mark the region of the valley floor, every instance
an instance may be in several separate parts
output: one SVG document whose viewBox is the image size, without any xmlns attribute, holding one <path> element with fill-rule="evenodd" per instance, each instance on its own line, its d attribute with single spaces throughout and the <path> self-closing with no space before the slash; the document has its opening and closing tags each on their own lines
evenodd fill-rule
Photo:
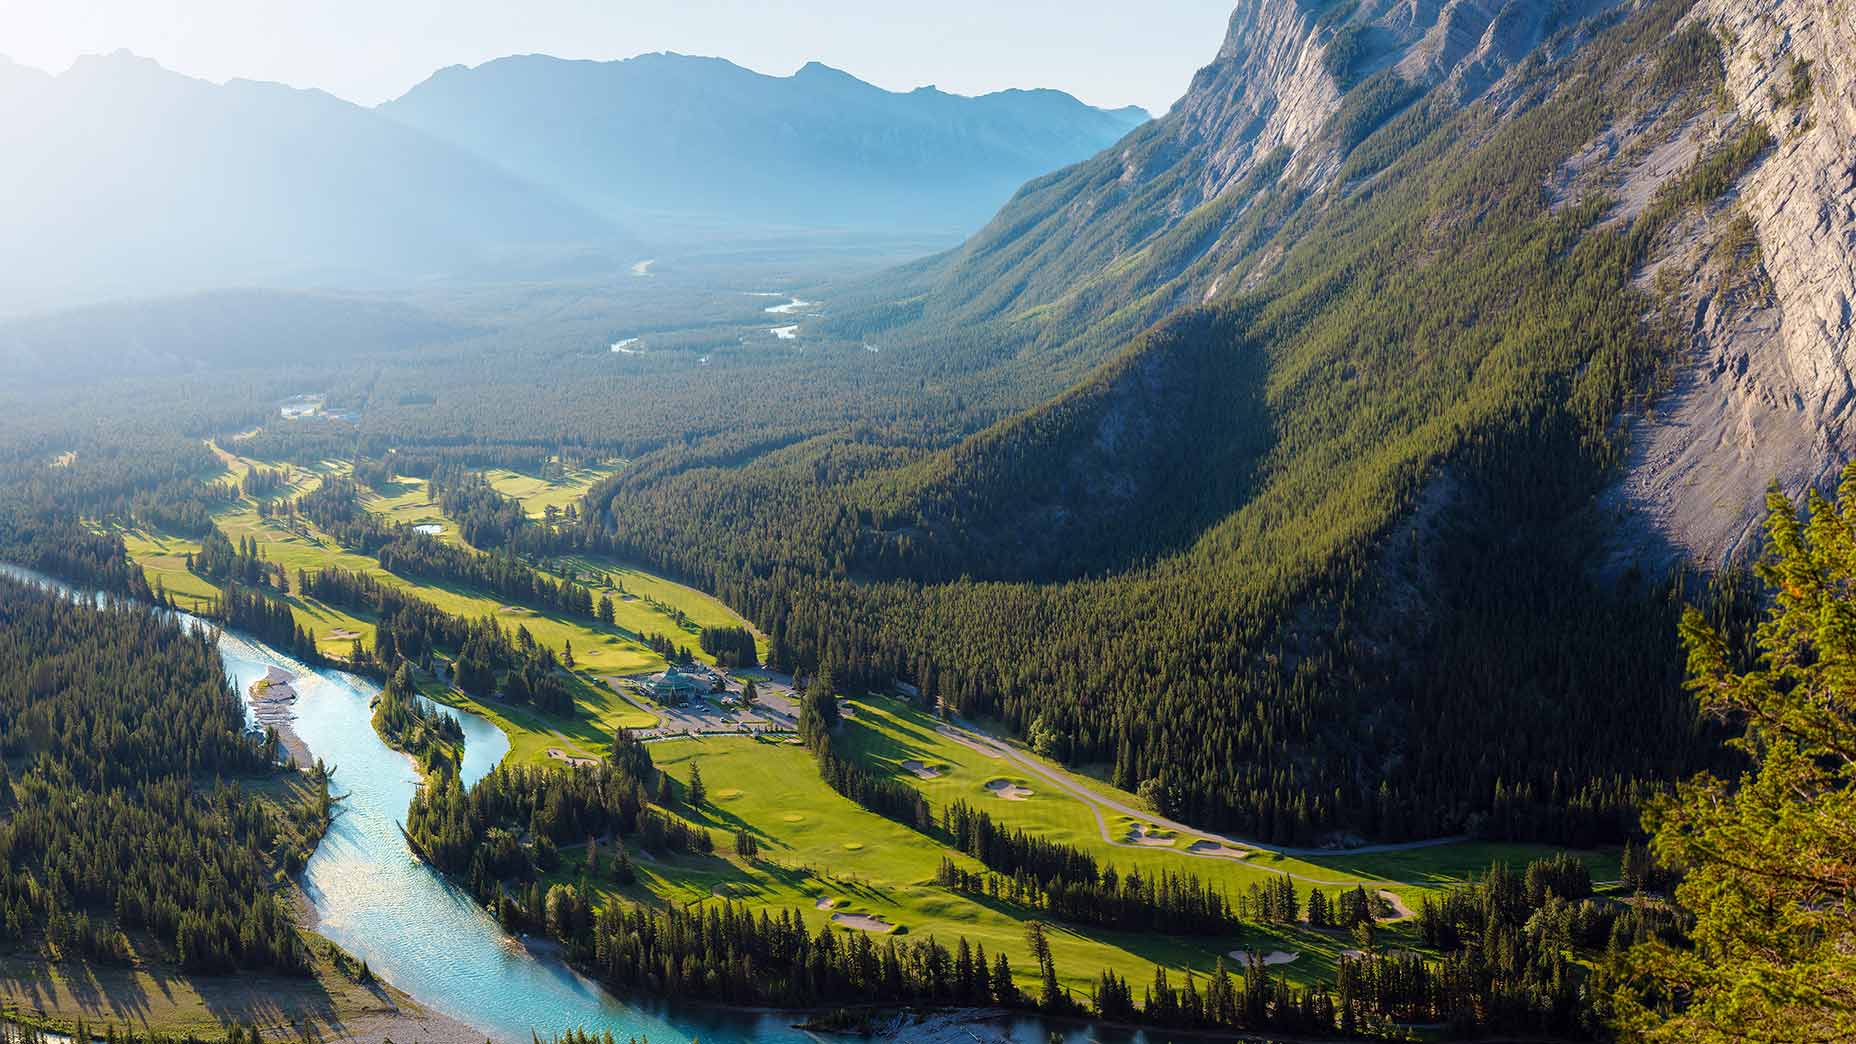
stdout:
<svg viewBox="0 0 1856 1044">
<path fill-rule="evenodd" d="M 1036 967 L 1024 950 L 1024 923 L 1039 914 L 993 898 L 957 893 L 934 883 L 943 858 L 973 872 L 981 864 L 930 837 L 863 809 L 823 784 L 809 753 L 786 735 L 794 709 L 787 679 L 764 671 L 735 671 L 730 688 L 752 675 L 770 699 L 752 717 L 720 704 L 720 694 L 681 711 L 665 708 L 628 691 L 630 681 L 665 664 L 641 639 L 657 632 L 695 650 L 702 626 L 746 624 L 737 614 L 705 594 L 614 561 L 579 556 L 555 562 L 615 601 L 614 625 L 510 603 L 471 589 L 398 577 L 306 525 L 261 518 L 249 499 L 221 512 L 214 521 L 234 542 L 248 536 L 290 573 L 336 566 L 367 571 L 457 614 L 519 622 L 541 643 L 560 649 L 571 640 L 576 660 L 576 712 L 570 719 L 471 695 L 422 677 L 425 695 L 487 717 L 510 737 L 512 763 L 553 764 L 604 757 L 617 726 L 646 731 L 654 762 L 683 784 L 699 764 L 710 799 L 702 809 L 674 806 L 675 813 L 713 832 L 714 856 L 656 856 L 633 850 L 638 882 L 623 889 L 610 881 L 611 852 L 598 853 L 599 868 L 586 874 L 599 894 L 663 907 L 732 900 L 757 910 L 796 909 L 813 928 L 957 937 L 1007 954 L 1027 989 Z M 1552 848 L 1448 839 L 1337 852 L 1276 848 L 1201 830 L 1148 812 L 1136 796 L 1067 769 L 969 723 L 947 722 L 901 700 L 868 695 L 847 701 L 840 750 L 919 789 L 937 811 L 962 800 L 1002 824 L 1083 849 L 1120 872 L 1189 872 L 1236 897 L 1281 875 L 1332 894 L 1361 885 L 1387 903 L 1373 946 L 1390 951 L 1419 949 L 1411 912 L 1426 893 L 1481 873 L 1496 859 L 1517 867 Z M 98 996 L 143 997 L 140 1024 L 168 1028 L 210 1022 L 214 1012 L 247 1012 L 256 1020 L 307 1019 L 308 1039 L 394 1034 L 395 1039 L 450 1039 L 445 1023 L 408 1010 L 390 991 L 363 998 L 348 991 L 280 993 L 274 1009 L 258 1006 L 263 993 L 225 984 L 220 995 L 125 981 L 107 992 L 23 968 L 0 985 L 10 1003 L 101 1019 Z M 1050 933 L 1060 979 L 1084 996 L 1105 967 L 1135 983 L 1152 981 L 1156 967 L 1209 973 L 1220 959 L 1235 969 L 1253 951 L 1295 982 L 1329 981 L 1342 954 L 1359 952 L 1352 933 L 1260 922 L 1231 937 L 1173 938 L 1058 925 Z M 161 533 L 125 533 L 131 556 L 182 605 L 218 593 L 184 565 L 199 543 Z M 364 507 L 395 522 L 435 527 L 440 540 L 464 542 L 420 479 L 400 479 L 388 495 L 369 495 Z M 328 654 L 342 657 L 356 638 L 371 645 L 373 622 L 294 595 L 291 606 Z M 559 482 L 498 472 L 493 482 L 536 517 L 569 503 L 598 476 L 582 472 Z M 580 881 L 590 854 L 585 844 L 564 850 L 556 881 Z M 331 461 L 315 472 L 296 468 L 292 492 L 299 494 L 348 467 Z M 1616 878 L 1616 854 L 1584 853 L 1596 881 Z M 261 463 L 221 450 L 227 476 L 237 478 Z M 742 831 L 760 843 L 758 857 L 737 857 L 732 841 Z M 759 736 L 750 717 L 782 732 Z"/>
</svg>

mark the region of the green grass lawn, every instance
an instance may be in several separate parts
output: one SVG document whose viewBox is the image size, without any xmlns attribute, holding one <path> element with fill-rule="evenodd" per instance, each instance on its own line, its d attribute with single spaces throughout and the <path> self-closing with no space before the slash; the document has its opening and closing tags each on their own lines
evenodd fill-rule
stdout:
<svg viewBox="0 0 1856 1044">
<path fill-rule="evenodd" d="M 561 480 L 552 480 L 506 469 L 487 469 L 482 473 L 493 488 L 507 496 L 519 500 L 530 517 L 542 518 L 550 506 L 560 510 L 577 502 L 599 480 L 616 472 L 623 465 L 623 461 L 612 461 L 596 466 L 572 470 Z"/>
<path fill-rule="evenodd" d="M 578 670 L 575 680 L 578 712 L 571 721 L 540 714 L 527 708 L 475 700 L 459 692 L 432 692 L 433 697 L 483 713 L 510 735 L 514 759 L 543 762 L 552 746 L 575 756 L 603 753 L 615 727 L 649 727 L 656 719 L 620 697 L 590 676 L 632 674 L 661 669 L 665 660 L 642 643 L 643 633 L 664 632 L 695 649 L 697 630 L 682 631 L 671 614 L 680 609 L 698 630 L 704 624 L 739 624 L 741 619 L 716 600 L 693 589 L 626 566 L 583 560 L 578 565 L 590 572 L 597 568 L 633 594 L 623 601 L 615 588 L 615 626 L 542 608 L 505 603 L 494 595 L 453 584 L 403 578 L 383 570 L 375 558 L 346 550 L 306 522 L 294 530 L 280 520 L 260 518 L 254 501 L 245 498 L 216 514 L 215 524 L 235 543 L 248 536 L 258 543 L 264 556 L 290 573 L 337 567 L 362 571 L 429 601 L 448 613 L 475 618 L 491 615 L 506 627 L 525 626 L 537 641 L 561 651 L 571 641 Z M 201 549 L 197 540 L 146 531 L 123 532 L 130 556 L 185 609 L 194 601 L 218 597 L 217 588 L 187 571 L 184 557 Z M 374 640 L 374 622 L 294 594 L 289 600 L 300 623 L 313 632 L 325 653 L 342 657 L 356 637 L 369 646 Z M 372 512 L 406 523 L 436 522 L 446 527 L 442 539 L 460 543 L 455 526 L 430 499 L 423 480 L 400 480 L 388 495 L 371 494 L 364 505 Z M 293 493 L 306 492 L 329 475 L 346 473 L 346 463 L 326 462 L 316 469 L 293 468 Z M 253 466 L 279 466 L 247 459 L 215 446 L 223 468 L 220 478 L 241 479 Z M 668 608 L 668 612 L 646 603 L 645 595 Z"/>
<path fill-rule="evenodd" d="M 436 500 L 431 499 L 427 480 L 415 478 L 397 478 L 388 492 L 366 492 L 362 498 L 362 504 L 370 512 L 397 524 L 414 525 L 436 524 L 441 527 L 437 535 L 440 540 L 458 546 L 465 546 L 457 526 L 444 515 Z"/>
<path fill-rule="evenodd" d="M 1362 855 L 1285 856 L 1260 849 L 1244 860 L 1187 855 L 1185 849 L 1202 837 L 1152 828 L 1154 824 L 1101 807 L 1101 824 L 1089 804 L 1008 761 L 989 757 L 936 732 L 934 716 L 887 696 L 853 699 L 856 716 L 845 724 L 840 747 L 874 765 L 889 765 L 897 776 L 924 793 L 936 809 L 961 799 L 1000 822 L 1088 850 L 1101 862 L 1149 871 L 1182 870 L 1228 887 L 1232 895 L 1281 871 L 1309 879 L 1298 883 L 1300 889 L 1317 886 L 1329 891 L 1358 884 L 1387 881 L 1411 882 L 1387 886 L 1415 907 L 1426 887 L 1465 881 L 1499 859 L 1516 868 L 1557 850 L 1550 846 L 1485 842 L 1464 842 L 1405 851 Z M 1138 797 L 1068 771 L 1045 758 L 1040 761 L 1085 788 L 1139 809 Z M 1124 839 L 1136 823 L 1172 845 L 1151 847 L 1109 843 L 1102 839 L 1103 824 L 1114 838 Z M 1596 881 L 1617 877 L 1617 855 L 1613 852 L 1582 852 Z M 1024 800 L 1004 800 L 985 786 L 1000 778 L 1033 791 Z M 902 767 L 904 761 L 918 761 L 941 772 L 927 780 Z"/>
<path fill-rule="evenodd" d="M 734 737 L 710 737 L 653 742 L 649 747 L 655 763 L 683 783 L 699 762 L 710 801 L 702 811 L 676 810 L 710 829 L 718 842 L 716 856 L 654 859 L 633 854 L 640 882 L 622 893 L 631 900 L 683 906 L 729 898 L 757 909 L 797 909 L 816 930 L 837 913 L 873 915 L 898 926 L 904 938 L 937 937 L 951 947 L 956 936 L 1008 954 L 1023 985 L 1032 987 L 1034 970 L 1023 942 L 1024 911 L 1006 904 L 950 892 L 933 884 L 933 873 L 944 855 L 974 870 L 979 864 L 923 835 L 863 809 L 827 788 L 819 779 L 809 752 L 790 743 Z M 1104 967 L 1148 983 L 1156 963 L 1175 969 L 1211 970 L 1220 956 L 1235 948 L 1292 949 L 1304 956 L 1286 969 L 1299 979 L 1330 975 L 1334 956 L 1351 943 L 1336 936 L 1293 929 L 1260 929 L 1218 939 L 1165 937 L 1054 925 L 1050 935 L 1063 982 L 1084 994 Z M 750 862 L 733 855 L 733 835 L 745 829 L 761 843 L 760 857 Z M 584 848 L 569 850 L 558 880 L 577 880 L 584 862 Z M 837 901 L 829 911 L 817 908 L 820 898 Z M 599 886 L 607 896 L 620 891 L 608 884 Z"/>
<path fill-rule="evenodd" d="M 614 731 L 620 727 L 642 729 L 655 725 L 657 717 L 632 705 L 595 680 L 576 674 L 573 681 L 577 711 L 572 721 L 541 713 L 528 707 L 475 698 L 460 690 L 426 683 L 420 690 L 435 700 L 473 712 L 491 720 L 510 739 L 511 747 L 506 759 L 516 763 L 549 763 L 549 748 L 557 749 L 571 757 L 601 758 L 609 751 Z"/>
<path fill-rule="evenodd" d="M 688 586 L 649 573 L 615 559 L 596 555 L 578 555 L 561 558 L 560 564 L 573 569 L 592 590 L 596 601 L 602 594 L 613 598 L 616 625 L 636 634 L 662 633 L 690 650 L 706 662 L 714 661 L 700 650 L 698 641 L 702 627 L 752 627 L 743 617 L 713 597 Z M 755 631 L 757 649 L 764 658 L 769 647 L 766 638 Z M 682 611 L 685 620 L 681 624 L 674 613 Z"/>
<path fill-rule="evenodd" d="M 911 935 L 959 936 L 1007 952 L 1021 977 L 1030 969 L 1022 941 L 1023 921 L 1031 912 L 994 901 L 951 893 L 932 884 L 934 869 L 945 856 L 972 870 L 979 864 L 934 839 L 862 809 L 822 784 L 807 752 L 791 743 L 737 737 L 709 737 L 656 742 L 650 748 L 655 762 L 682 783 L 699 763 L 710 800 L 702 811 L 677 810 L 715 832 L 716 856 L 637 860 L 641 881 L 624 893 L 633 900 L 684 905 L 730 898 L 756 908 L 799 910 L 814 927 L 826 924 L 833 912 L 877 916 Z M 1499 859 L 1516 866 L 1553 850 L 1545 846 L 1471 842 L 1382 854 L 1294 858 L 1260 851 L 1243 861 L 1185 855 L 1184 848 L 1199 837 L 1151 828 L 1170 848 L 1109 845 L 1088 802 L 934 732 L 932 716 L 884 696 L 851 700 L 856 716 L 845 724 L 839 749 L 891 769 L 926 795 L 937 809 L 958 798 L 991 813 L 998 822 L 1081 847 L 1123 870 L 1191 872 L 1234 895 L 1280 871 L 1321 880 L 1325 891 L 1389 880 L 1414 882 L 1392 888 L 1413 906 L 1431 888 L 1465 880 Z M 1204 973 L 1231 950 L 1289 951 L 1299 958 L 1274 970 L 1302 982 L 1330 979 L 1339 956 L 1357 945 L 1348 933 L 1263 924 L 1223 939 L 1162 938 L 1059 925 L 1052 934 L 1060 973 L 1067 985 L 1083 992 L 1105 966 L 1139 984 L 1151 981 L 1155 965 Z M 1381 925 L 1375 945 L 1392 949 L 1417 949 L 1415 925 L 1408 921 Z M 745 861 L 733 855 L 733 835 L 743 829 L 760 841 L 760 858 Z M 1001 799 L 985 786 L 1002 778 L 1034 790 L 1023 800 Z M 1101 810 L 1112 837 L 1152 823 Z M 1615 875 L 1615 855 L 1583 853 L 1598 880 Z M 585 854 L 575 851 L 559 879 L 577 879 Z M 925 779 L 901 765 L 916 760 L 941 774 Z M 822 897 L 837 900 L 829 911 L 816 907 Z"/>
</svg>

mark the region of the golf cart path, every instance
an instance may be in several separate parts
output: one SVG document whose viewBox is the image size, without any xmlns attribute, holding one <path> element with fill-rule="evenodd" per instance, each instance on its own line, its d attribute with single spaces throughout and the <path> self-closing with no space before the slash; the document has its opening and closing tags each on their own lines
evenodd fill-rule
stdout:
<svg viewBox="0 0 1856 1044">
<path fill-rule="evenodd" d="M 1103 841 L 1119 847 L 1148 847 L 1128 844 L 1112 835 L 1102 810 L 1106 809 L 1183 834 L 1241 848 L 1293 857 L 1326 857 L 1378 854 L 1434 847 L 1468 840 L 1463 835 L 1407 842 L 1338 849 L 1280 847 L 1200 829 L 1134 807 L 1081 785 L 1009 745 L 971 727 L 957 722 L 937 724 L 937 732 L 983 755 L 996 759 L 1006 760 L 1082 801 L 1093 813 Z M 1433 887 L 1432 883 L 1359 877 L 1334 879 L 1284 872 L 1292 879 L 1325 887 L 1356 884 L 1386 886 Z M 1215 853 L 1192 852 L 1189 848 L 1167 849 L 1188 856 L 1211 859 L 1230 859 Z M 1411 916 L 1410 908 L 1390 894 L 1386 896 L 1402 916 Z"/>
</svg>

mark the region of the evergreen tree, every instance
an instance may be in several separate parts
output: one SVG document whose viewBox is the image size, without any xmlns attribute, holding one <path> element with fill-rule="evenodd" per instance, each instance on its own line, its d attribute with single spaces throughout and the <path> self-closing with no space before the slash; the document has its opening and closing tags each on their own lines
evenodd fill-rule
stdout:
<svg viewBox="0 0 1856 1044">
<path fill-rule="evenodd" d="M 1730 741 L 1750 766 L 1736 781 L 1701 774 L 1649 806 L 1644 817 L 1658 861 L 1685 871 L 1673 898 L 1695 918 L 1690 947 L 1649 940 L 1629 954 L 1634 977 L 1619 994 L 1620 1021 L 1630 1035 L 1657 1041 L 1709 1042 L 1751 1039 L 1804 1042 L 1856 1039 L 1856 848 L 1851 831 L 1856 821 L 1856 464 L 1845 470 L 1835 503 L 1812 491 L 1805 521 L 1789 498 L 1774 490 L 1767 497 L 1769 554 L 1757 569 L 1773 600 L 1754 637 L 1759 659 L 1747 670 L 1731 641 L 1692 608 L 1681 622 L 1692 688 L 1709 718 L 1744 724 L 1744 734 Z"/>
<path fill-rule="evenodd" d="M 1026 922 L 1025 935 L 1027 948 L 1039 966 L 1041 979 L 1041 990 L 1039 998 L 1039 1008 L 1049 1012 L 1057 1012 L 1065 1009 L 1064 996 L 1059 985 L 1051 949 L 1043 923 L 1033 919 Z"/>
</svg>

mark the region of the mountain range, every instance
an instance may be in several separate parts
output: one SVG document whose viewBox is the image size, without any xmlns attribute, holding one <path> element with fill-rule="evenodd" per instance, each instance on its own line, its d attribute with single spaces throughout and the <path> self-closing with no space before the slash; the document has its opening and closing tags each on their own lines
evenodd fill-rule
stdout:
<svg viewBox="0 0 1856 1044">
<path fill-rule="evenodd" d="M 1093 153 L 1146 116 L 1138 110 L 1103 112 L 1052 91 L 1014 91 L 970 99 L 926 89 L 895 95 L 816 64 L 786 78 L 761 76 L 719 60 L 652 55 L 626 62 L 588 63 L 529 57 L 446 71 L 380 110 L 353 105 L 323 92 L 242 80 L 212 85 L 121 52 L 82 59 L 57 77 L 0 60 L 0 147 L 9 158 L 8 190 L 0 200 L 0 309 L 17 311 L 91 301 L 229 287 L 394 287 L 453 277 L 532 278 L 618 270 L 638 256 L 640 234 L 670 237 L 693 228 L 725 241 L 743 225 L 790 230 L 824 222 L 849 235 L 893 236 L 898 228 L 932 230 L 945 238 L 976 226 L 1024 178 Z"/>
<path fill-rule="evenodd" d="M 764 75 L 719 59 L 659 53 L 618 61 L 571 61 L 540 55 L 508 57 L 474 67 L 448 67 L 381 108 L 381 113 L 525 177 L 598 214 L 626 224 L 661 214 L 771 226 L 861 226 L 967 233 L 985 221 L 1021 182 L 1097 152 L 1149 117 L 1138 107 L 1101 111 L 1054 90 L 1010 90 L 967 98 L 924 87 L 905 93 L 888 92 L 816 61 L 785 77 Z"/>
</svg>

